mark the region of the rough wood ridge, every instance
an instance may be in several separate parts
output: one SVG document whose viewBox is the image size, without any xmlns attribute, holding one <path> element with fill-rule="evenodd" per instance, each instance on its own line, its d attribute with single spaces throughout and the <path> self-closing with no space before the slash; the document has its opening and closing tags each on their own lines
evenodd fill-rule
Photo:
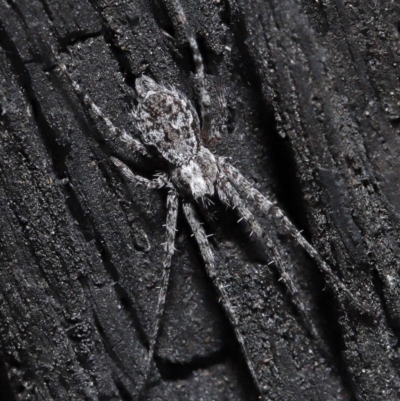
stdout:
<svg viewBox="0 0 400 401">
<path fill-rule="evenodd" d="M 187 0 L 181 2 L 205 63 L 204 77 L 211 99 L 212 121 L 224 131 L 212 152 L 227 159 L 260 191 L 280 206 L 356 298 L 369 305 L 371 313 L 363 315 L 342 292 L 327 284 L 316 265 L 278 224 L 276 241 L 298 291 L 296 298 L 306 307 L 323 346 L 313 337 L 274 267 L 268 265 L 272 257 L 249 232 L 245 222 L 237 224 L 238 216 L 217 205 L 203 227 L 216 235 L 210 238 L 220 281 L 239 320 L 267 400 L 398 400 L 400 395 L 399 337 L 400 333 L 399 221 L 400 205 L 400 88 L 399 84 L 400 4 L 388 1 L 363 2 L 336 0 Z M 0 337 L 0 400 L 136 400 L 155 317 L 162 268 L 167 191 L 151 191 L 126 184 L 109 158 L 115 155 L 137 173 L 148 178 L 164 168 L 105 136 L 106 128 L 76 95 L 70 82 L 60 71 L 51 49 L 56 50 L 74 79 L 116 126 L 135 134 L 131 110 L 136 103 L 135 79 L 145 73 L 157 81 L 176 87 L 195 103 L 198 90 L 190 48 L 173 6 L 176 0 L 12 0 L 0 0 Z M 231 326 L 207 277 L 198 247 L 185 220 L 180 217 L 164 314 L 145 400 L 257 400 L 257 394 Z M 263 230 L 274 224 L 272 217 L 260 213 L 256 216 Z"/>
</svg>

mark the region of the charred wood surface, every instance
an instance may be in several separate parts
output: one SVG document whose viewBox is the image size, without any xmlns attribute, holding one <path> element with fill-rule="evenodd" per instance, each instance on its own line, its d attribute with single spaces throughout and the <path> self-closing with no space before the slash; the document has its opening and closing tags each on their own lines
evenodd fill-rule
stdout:
<svg viewBox="0 0 400 401">
<path fill-rule="evenodd" d="M 205 61 L 208 88 L 211 93 L 215 126 L 221 128 L 222 138 L 211 151 L 228 158 L 261 192 L 271 197 L 310 241 L 350 290 L 368 307 L 365 312 L 355 309 L 341 293 L 336 293 L 314 263 L 275 220 L 258 212 L 257 219 L 273 234 L 289 265 L 301 299 L 320 335 L 319 341 L 312 337 L 273 265 L 262 243 L 251 238 L 245 223 L 237 224 L 238 215 L 216 204 L 211 217 L 203 216 L 216 255 L 218 271 L 241 322 L 241 330 L 267 400 L 398 400 L 400 396 L 400 279 L 399 275 L 400 233 L 400 82 L 400 4 L 395 1 L 291 0 L 181 0 Z M 134 79 L 144 73 L 187 94 L 198 108 L 190 47 L 169 0 L 0 0 L 0 341 L 0 400 L 136 400 L 153 323 L 162 268 L 166 193 L 125 184 L 108 158 L 116 154 L 136 172 L 149 178 L 165 166 L 127 152 L 121 144 L 107 138 L 106 130 L 83 104 L 57 66 L 53 50 L 59 54 L 73 76 L 114 123 L 137 136 L 130 110 L 135 106 Z M 204 270 L 198 248 L 184 219 L 180 216 L 168 297 L 152 371 L 144 400 L 257 400 L 258 395 L 240 348 Z"/>
</svg>

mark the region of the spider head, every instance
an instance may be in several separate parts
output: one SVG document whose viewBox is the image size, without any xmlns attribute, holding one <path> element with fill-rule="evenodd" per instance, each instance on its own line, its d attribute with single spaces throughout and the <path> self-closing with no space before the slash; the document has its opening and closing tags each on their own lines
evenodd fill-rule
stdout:
<svg viewBox="0 0 400 401">
<path fill-rule="evenodd" d="M 142 77 L 136 79 L 135 83 L 135 87 L 138 94 L 141 99 L 145 98 L 146 94 L 150 91 L 156 92 L 160 91 L 160 85 L 155 82 L 154 80 L 149 77 L 145 75 L 140 76 Z"/>
<path fill-rule="evenodd" d="M 201 200 L 207 197 L 213 197 L 215 190 L 215 182 L 216 184 L 218 170 L 215 157 L 206 147 L 200 147 L 198 153 L 186 163 L 172 171 L 172 181 L 175 185 L 186 193 L 191 195 L 195 199 Z"/>
</svg>

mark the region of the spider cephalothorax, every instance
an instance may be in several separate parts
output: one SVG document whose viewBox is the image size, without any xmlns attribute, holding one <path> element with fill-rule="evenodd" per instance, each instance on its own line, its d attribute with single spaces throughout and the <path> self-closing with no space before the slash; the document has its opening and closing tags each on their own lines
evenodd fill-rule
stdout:
<svg viewBox="0 0 400 401">
<path fill-rule="evenodd" d="M 180 189 L 193 196 L 194 199 L 202 198 L 208 196 L 213 196 L 215 191 L 215 186 L 218 172 L 217 161 L 215 157 L 207 148 L 200 146 L 198 152 L 189 161 L 178 167 L 172 169 L 171 180 Z"/>
<path fill-rule="evenodd" d="M 293 225 L 283 212 L 251 185 L 239 171 L 222 158 L 216 156 L 203 145 L 213 141 L 210 107 L 210 99 L 206 89 L 203 63 L 196 41 L 191 34 L 185 15 L 179 2 L 174 1 L 177 13 L 187 35 L 196 67 L 196 76 L 200 89 L 199 103 L 201 112 L 201 121 L 191 102 L 175 88 L 163 86 L 144 74 L 135 81 L 139 102 L 133 113 L 140 138 L 136 139 L 123 130 L 115 127 L 69 74 L 65 65 L 60 62 L 60 67 L 70 80 L 75 90 L 83 99 L 86 105 L 107 125 L 110 135 L 120 138 L 130 150 L 150 157 L 154 149 L 168 167 L 152 181 L 136 175 L 119 159 L 111 157 L 112 162 L 127 179 L 152 188 L 168 188 L 167 204 L 166 235 L 164 268 L 157 307 L 155 327 L 150 337 L 148 356 L 144 369 L 142 389 L 144 389 L 153 356 L 168 287 L 169 273 L 174 247 L 179 201 L 181 199 L 183 211 L 198 244 L 208 275 L 212 280 L 220 300 L 231 323 L 241 347 L 250 372 L 260 392 L 259 375 L 254 362 L 257 358 L 248 351 L 245 339 L 241 333 L 241 325 L 215 267 L 212 249 L 197 216 L 195 204 L 200 199 L 218 197 L 221 203 L 236 210 L 248 224 L 253 232 L 266 246 L 273 258 L 276 268 L 291 295 L 297 295 L 297 290 L 289 275 L 285 261 L 271 239 L 274 233 L 263 231 L 250 209 L 243 195 L 245 194 L 255 202 L 261 210 L 274 216 L 317 263 L 329 284 L 335 291 L 344 293 L 351 302 L 363 310 L 365 309 L 341 281 L 335 276 L 330 268 L 314 248 Z M 319 339 L 318 334 L 308 316 L 305 308 L 298 297 L 294 296 L 293 301 L 312 335 Z"/>
<path fill-rule="evenodd" d="M 141 139 L 145 145 L 154 147 L 162 158 L 170 163 L 170 177 L 177 188 L 196 199 L 214 195 L 214 187 L 217 177 L 217 162 L 215 156 L 201 144 L 200 135 L 200 126 L 198 114 L 188 99 L 182 93 L 172 88 L 168 89 L 144 75 L 136 80 L 136 88 L 140 101 L 134 114 L 136 119 L 137 126 L 141 134 Z"/>
</svg>

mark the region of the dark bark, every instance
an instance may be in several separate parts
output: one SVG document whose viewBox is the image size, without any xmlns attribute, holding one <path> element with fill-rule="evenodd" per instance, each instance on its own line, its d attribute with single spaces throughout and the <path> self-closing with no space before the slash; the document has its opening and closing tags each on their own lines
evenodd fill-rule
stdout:
<svg viewBox="0 0 400 401">
<path fill-rule="evenodd" d="M 236 224 L 236 214 L 216 205 L 214 218 L 205 218 L 207 230 L 216 234 L 212 241 L 221 278 L 238 313 L 249 352 L 268 400 L 398 400 L 400 391 L 398 336 L 400 332 L 399 223 L 400 202 L 399 145 L 400 124 L 399 55 L 400 6 L 395 1 L 289 0 L 185 0 L 183 4 L 204 56 L 209 89 L 212 95 L 216 126 L 227 126 L 213 153 L 227 157 L 263 193 L 275 199 L 348 287 L 369 307 L 369 313 L 358 312 L 343 295 L 332 290 L 318 268 L 282 228 L 262 214 L 256 216 L 275 237 L 292 268 L 291 274 L 330 355 L 326 355 L 308 330 L 270 262 L 262 243 L 249 239 L 246 225 Z M 79 0 L 0 0 L 0 201 L 2 213 L 0 221 L 0 400 L 135 400 L 152 327 L 162 266 L 166 193 L 126 185 L 111 164 L 108 156 L 117 155 L 138 173 L 149 177 L 163 165 L 129 154 L 117 141 L 106 140 L 105 128 L 94 119 L 57 68 L 51 49 L 58 51 L 77 81 L 116 125 L 136 133 L 129 111 L 134 103 L 134 79 L 144 72 L 159 81 L 176 86 L 196 102 L 191 53 L 169 0 Z M 258 396 L 235 338 L 204 269 L 199 253 L 183 217 L 180 221 L 167 303 L 146 400 L 256 400 Z M 228 106 L 224 113 L 217 103 L 217 88 L 223 87 Z"/>
</svg>

